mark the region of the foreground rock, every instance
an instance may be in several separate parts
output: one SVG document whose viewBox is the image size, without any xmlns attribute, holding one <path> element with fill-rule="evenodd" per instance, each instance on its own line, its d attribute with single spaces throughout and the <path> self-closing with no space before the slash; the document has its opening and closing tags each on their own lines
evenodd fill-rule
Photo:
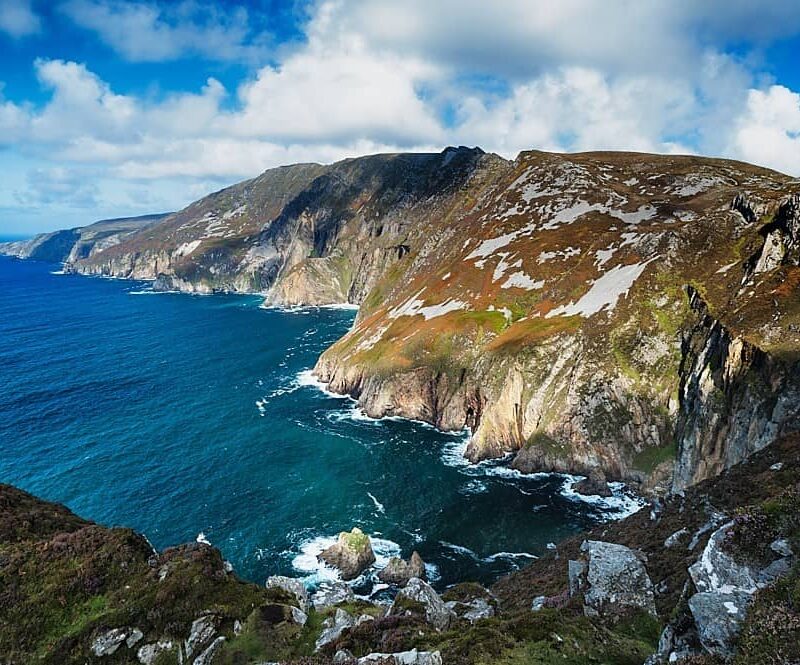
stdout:
<svg viewBox="0 0 800 665">
<path fill-rule="evenodd" d="M 350 532 L 340 532 L 336 543 L 322 552 L 318 559 L 338 569 L 344 580 L 353 580 L 376 561 L 369 537 L 355 526 Z"/>
<path fill-rule="evenodd" d="M 457 617 L 452 609 L 448 608 L 442 599 L 430 585 L 418 578 L 412 578 L 396 597 L 389 611 L 389 615 L 411 615 L 419 613 L 424 617 L 426 621 L 439 631 L 446 630 Z"/>
<path fill-rule="evenodd" d="M 315 610 L 319 612 L 331 607 L 344 603 L 355 601 L 355 596 L 353 591 L 350 586 L 342 582 L 336 582 L 334 583 L 322 583 L 314 594 L 312 602 Z"/>
<path fill-rule="evenodd" d="M 440 652 L 436 651 L 434 652 L 418 651 L 415 649 L 410 651 L 394 653 L 371 653 L 363 657 L 358 659 L 358 665 L 369 665 L 375 663 L 390 663 L 394 665 L 442 665 L 442 658 Z"/>
<path fill-rule="evenodd" d="M 323 622 L 323 629 L 315 645 L 317 651 L 338 639 L 345 629 L 353 627 L 356 623 L 356 619 L 346 611 L 340 608 L 335 611 L 334 615 Z"/>
<path fill-rule="evenodd" d="M 378 577 L 383 583 L 405 586 L 411 578 L 415 577 L 423 580 L 427 580 L 427 575 L 424 562 L 418 552 L 414 551 L 408 561 L 402 559 L 397 557 L 392 557 L 385 568 L 378 573 Z"/>
<path fill-rule="evenodd" d="M 308 591 L 301 580 L 284 576 L 270 576 L 266 582 L 266 588 L 279 588 L 284 590 L 293 595 L 297 600 L 300 608 L 303 612 L 307 612 L 309 607 L 309 596 Z"/>
<path fill-rule="evenodd" d="M 653 616 L 657 616 L 652 582 L 642 561 L 641 553 L 619 544 L 599 541 L 585 540 L 580 548 L 585 555 L 585 560 L 576 566 L 570 561 L 570 588 L 582 591 L 584 596 L 584 613 L 589 616 L 613 616 L 621 614 L 630 609 L 643 610 Z"/>
</svg>

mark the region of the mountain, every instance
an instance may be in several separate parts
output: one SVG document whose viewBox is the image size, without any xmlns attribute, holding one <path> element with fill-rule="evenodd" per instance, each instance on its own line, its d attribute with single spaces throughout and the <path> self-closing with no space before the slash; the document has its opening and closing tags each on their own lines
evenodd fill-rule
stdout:
<svg viewBox="0 0 800 665">
<path fill-rule="evenodd" d="M 130 234 L 163 220 L 169 214 L 155 214 L 142 216 L 101 220 L 88 226 L 40 234 L 31 239 L 4 243 L 0 243 L 0 254 L 55 263 L 71 262 L 90 257 L 97 252 L 105 250 L 120 242 Z"/>
<path fill-rule="evenodd" d="M 8 665 L 110 663 L 224 665 L 261 663 L 431 665 L 514 665 L 518 663 L 570 663 L 714 665 L 718 664 L 795 663 L 800 656 L 800 579 L 795 552 L 800 551 L 800 435 L 787 436 L 727 471 L 618 522 L 603 525 L 561 543 L 531 565 L 498 581 L 490 590 L 466 581 L 438 593 L 421 581 L 412 582 L 392 603 L 382 605 L 356 598 L 342 584 L 309 592 L 291 578 L 271 578 L 267 586 L 241 581 L 215 548 L 201 541 L 156 552 L 143 536 L 123 527 L 108 528 L 80 518 L 61 505 L 45 502 L 10 486 L 0 484 L 0 658 Z"/>
<path fill-rule="evenodd" d="M 462 146 L 434 154 L 373 155 L 328 165 L 304 164 L 268 170 L 258 177 L 207 196 L 184 209 L 67 263 L 68 271 L 154 280 L 156 290 L 259 292 L 275 305 L 318 305 L 348 301 L 361 306 L 353 329 L 321 357 L 314 371 L 334 391 L 352 395 L 369 416 L 403 416 L 428 422 L 448 431 L 470 426 L 473 435 L 466 455 L 474 461 L 511 453 L 515 468 L 525 471 L 569 471 L 624 480 L 647 492 L 677 491 L 721 471 L 798 426 L 800 411 L 800 278 L 799 181 L 779 173 L 729 160 L 629 153 L 550 154 L 530 150 L 513 161 Z"/>
</svg>

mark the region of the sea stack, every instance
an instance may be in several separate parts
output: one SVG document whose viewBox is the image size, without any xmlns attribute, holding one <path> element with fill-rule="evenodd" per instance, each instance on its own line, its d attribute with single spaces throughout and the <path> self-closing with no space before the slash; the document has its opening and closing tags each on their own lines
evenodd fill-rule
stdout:
<svg viewBox="0 0 800 665">
<path fill-rule="evenodd" d="M 336 543 L 322 552 L 318 559 L 336 568 L 340 571 L 343 580 L 350 580 L 356 578 L 368 567 L 376 561 L 369 537 L 355 526 L 350 532 L 340 532 Z"/>
</svg>

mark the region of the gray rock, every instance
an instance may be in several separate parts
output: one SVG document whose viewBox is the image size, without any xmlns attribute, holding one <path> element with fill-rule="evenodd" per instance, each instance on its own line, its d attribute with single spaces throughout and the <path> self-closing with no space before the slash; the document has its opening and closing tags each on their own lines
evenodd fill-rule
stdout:
<svg viewBox="0 0 800 665">
<path fill-rule="evenodd" d="M 313 596 L 313 606 L 318 611 L 346 602 L 351 602 L 355 600 L 355 596 L 350 586 L 342 582 L 336 582 L 331 584 L 322 584 Z"/>
<path fill-rule="evenodd" d="M 237 620 L 234 621 L 233 629 L 235 637 L 236 636 L 240 635 L 243 629 L 243 625 L 241 621 L 237 619 Z"/>
<path fill-rule="evenodd" d="M 139 662 L 143 665 L 152 665 L 160 654 L 175 650 L 175 644 L 170 640 L 161 640 L 155 643 L 146 644 L 139 648 L 137 655 Z"/>
<path fill-rule="evenodd" d="M 794 554 L 792 549 L 788 541 L 784 538 L 780 538 L 773 541 L 770 545 L 770 549 L 777 554 L 782 557 L 790 557 Z"/>
<path fill-rule="evenodd" d="M 572 490 L 582 495 L 609 497 L 613 495 L 608 485 L 605 475 L 600 469 L 592 469 L 586 477 L 576 482 L 572 486 Z"/>
<path fill-rule="evenodd" d="M 792 565 L 792 557 L 783 557 L 772 562 L 758 573 L 757 579 L 759 586 L 765 586 L 773 583 L 779 579 L 785 576 L 790 572 Z"/>
<path fill-rule="evenodd" d="M 95 656 L 102 657 L 114 654 L 118 649 L 127 639 L 130 631 L 128 628 L 114 628 L 98 636 L 93 642 L 91 648 Z"/>
<path fill-rule="evenodd" d="M 770 470 L 775 471 L 779 471 L 783 469 L 783 463 L 779 462 L 769 466 Z"/>
<path fill-rule="evenodd" d="M 323 622 L 323 630 L 316 642 L 315 649 L 319 650 L 328 644 L 336 640 L 345 629 L 355 626 L 355 619 L 348 613 L 340 608 L 337 608 L 333 617 L 330 617 Z"/>
<path fill-rule="evenodd" d="M 721 592 L 726 593 L 735 590 L 752 593 L 757 589 L 756 574 L 746 565 L 737 563 L 723 548 L 724 542 L 729 529 L 734 522 L 728 522 L 713 533 L 698 561 L 689 568 L 690 575 L 698 591 L 703 592 Z"/>
<path fill-rule="evenodd" d="M 334 665 L 342 665 L 351 661 L 355 660 L 353 654 L 348 650 L 338 650 L 334 656 L 333 661 Z"/>
<path fill-rule="evenodd" d="M 378 574 L 378 578 L 384 583 L 405 586 L 411 578 L 415 577 L 426 580 L 427 576 L 424 563 L 418 552 L 414 551 L 408 561 L 395 557 L 391 558 L 386 567 L 381 570 Z"/>
<path fill-rule="evenodd" d="M 371 653 L 363 657 L 358 659 L 358 665 L 368 665 L 376 661 L 381 661 L 385 659 L 390 659 L 394 661 L 395 665 L 442 665 L 442 659 L 439 651 L 432 652 L 418 651 L 415 649 L 410 651 L 394 653 Z"/>
<path fill-rule="evenodd" d="M 302 611 L 307 612 L 309 607 L 309 596 L 308 591 L 302 581 L 298 579 L 285 576 L 270 576 L 266 581 L 266 588 L 281 588 L 295 596 Z"/>
<path fill-rule="evenodd" d="M 587 540 L 582 543 L 581 550 L 586 553 L 588 560 L 586 579 L 587 589 L 584 593 L 584 612 L 588 615 L 610 615 L 627 608 L 637 608 L 657 616 L 652 583 L 642 562 L 640 554 L 629 548 L 619 544 Z"/>
<path fill-rule="evenodd" d="M 187 659 L 191 659 L 193 655 L 200 652 L 212 641 L 216 634 L 219 623 L 219 618 L 215 615 L 204 615 L 192 622 L 189 638 L 185 641 L 185 652 Z"/>
<path fill-rule="evenodd" d="M 194 665 L 211 665 L 216 654 L 222 646 L 226 639 L 224 636 L 218 636 L 194 661 Z"/>
<path fill-rule="evenodd" d="M 351 580 L 356 578 L 367 568 L 376 561 L 369 537 L 356 527 L 349 532 L 341 532 L 335 544 L 325 550 L 319 555 L 318 559 L 338 569 L 344 580 Z"/>
<path fill-rule="evenodd" d="M 751 598 L 749 594 L 741 592 L 728 593 L 712 592 L 702 592 L 694 595 L 689 599 L 689 608 L 694 618 L 701 644 L 709 653 L 723 658 L 727 658 L 733 655 L 735 641 L 746 615 L 747 606 Z"/>
<path fill-rule="evenodd" d="M 372 616 L 367 614 L 361 614 L 356 620 L 355 625 L 359 625 L 370 622 L 375 620 L 376 619 Z"/>
<path fill-rule="evenodd" d="M 547 596 L 538 596 L 533 599 L 531 607 L 532 612 L 539 611 L 544 608 L 547 600 Z"/>
<path fill-rule="evenodd" d="M 305 626 L 308 619 L 308 615 L 303 611 L 296 607 L 292 607 L 291 610 L 292 619 L 294 623 L 301 626 Z"/>
<path fill-rule="evenodd" d="M 439 630 L 444 630 L 448 628 L 456 616 L 452 609 L 448 608 L 432 587 L 419 578 L 411 578 L 405 588 L 400 590 L 390 610 L 390 614 L 405 614 L 405 609 L 402 603 L 403 598 L 422 604 L 425 609 L 425 620 Z"/>
<path fill-rule="evenodd" d="M 586 562 L 582 561 L 568 560 L 568 567 L 569 593 L 572 597 L 580 592 L 585 582 L 586 566 Z"/>
<path fill-rule="evenodd" d="M 466 604 L 468 608 L 461 616 L 471 623 L 474 623 L 479 620 L 489 618 L 495 616 L 495 609 L 493 605 L 481 598 L 476 598 Z"/>
<path fill-rule="evenodd" d="M 679 530 L 675 532 L 665 539 L 664 543 L 664 547 L 669 548 L 677 547 L 680 543 L 680 541 L 689 535 L 688 529 L 684 527 Z"/>
<path fill-rule="evenodd" d="M 126 640 L 126 646 L 129 648 L 133 648 L 137 643 L 143 639 L 143 635 L 142 631 L 137 628 L 132 628 Z"/>
</svg>

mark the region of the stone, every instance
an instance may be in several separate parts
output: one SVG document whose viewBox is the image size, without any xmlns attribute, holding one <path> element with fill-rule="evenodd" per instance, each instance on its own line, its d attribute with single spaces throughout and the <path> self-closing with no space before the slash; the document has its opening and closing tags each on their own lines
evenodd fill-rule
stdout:
<svg viewBox="0 0 800 665">
<path fill-rule="evenodd" d="M 216 654 L 222 646 L 226 639 L 224 636 L 218 636 L 194 661 L 194 665 L 211 665 Z"/>
<path fill-rule="evenodd" d="M 344 580 L 351 580 L 356 578 L 367 568 L 376 561 L 369 537 L 356 527 L 349 532 L 341 532 L 335 544 L 325 550 L 319 555 L 318 559 L 338 569 Z"/>
<path fill-rule="evenodd" d="M 334 582 L 336 583 L 322 584 L 313 596 L 313 606 L 318 611 L 322 611 L 327 608 L 346 602 L 351 602 L 355 600 L 355 596 L 350 586 L 342 582 Z"/>
<path fill-rule="evenodd" d="M 779 462 L 774 464 L 769 467 L 771 471 L 777 471 L 775 472 L 782 470 L 784 466 L 782 462 Z"/>
<path fill-rule="evenodd" d="M 593 469 L 589 471 L 588 476 L 577 482 L 572 485 L 573 491 L 583 495 L 596 495 L 604 497 L 611 497 L 612 493 L 609 487 L 604 474 L 598 469 Z"/>
<path fill-rule="evenodd" d="M 784 538 L 780 538 L 773 541 L 770 545 L 770 549 L 777 554 L 782 557 L 790 557 L 794 554 L 792 549 L 788 541 Z"/>
<path fill-rule="evenodd" d="M 192 622 L 189 638 L 185 641 L 185 651 L 187 659 L 191 659 L 194 654 L 198 653 L 211 642 L 216 634 L 219 623 L 219 618 L 215 615 L 204 615 Z"/>
<path fill-rule="evenodd" d="M 570 597 L 580 593 L 585 581 L 586 567 L 586 562 L 584 561 L 568 560 L 568 577 L 569 591 Z"/>
<path fill-rule="evenodd" d="M 652 582 L 641 559 L 641 554 L 625 546 L 601 541 L 585 540 L 581 546 L 581 551 L 586 553 L 587 558 L 586 589 L 584 593 L 584 611 L 587 615 L 609 616 L 630 608 L 644 610 L 653 616 L 657 616 Z"/>
<path fill-rule="evenodd" d="M 535 612 L 542 609 L 546 606 L 547 596 L 537 596 L 532 600 L 531 610 Z"/>
<path fill-rule="evenodd" d="M 133 628 L 128 636 L 126 640 L 126 645 L 128 648 L 132 648 L 144 638 L 142 631 L 137 628 Z"/>
<path fill-rule="evenodd" d="M 418 651 L 415 649 L 410 651 L 394 653 L 371 653 L 363 657 L 358 659 L 358 665 L 368 665 L 375 662 L 381 662 L 387 660 L 393 661 L 397 665 L 442 665 L 442 659 L 439 651 L 432 652 Z"/>
<path fill-rule="evenodd" d="M 333 658 L 334 665 L 342 665 L 351 661 L 355 660 L 354 656 L 349 650 L 343 649 L 336 652 Z"/>
<path fill-rule="evenodd" d="M 495 609 L 493 605 L 481 598 L 476 598 L 466 604 L 467 610 L 460 615 L 471 623 L 474 623 L 479 620 L 489 618 L 495 616 Z"/>
<path fill-rule="evenodd" d="M 416 577 L 420 579 L 427 580 L 427 575 L 424 563 L 418 552 L 414 551 L 408 562 L 398 557 L 392 557 L 386 566 L 378 573 L 378 577 L 383 583 L 405 586 L 411 578 Z"/>
<path fill-rule="evenodd" d="M 137 658 L 142 665 L 153 665 L 160 654 L 174 650 L 176 645 L 170 640 L 162 640 L 155 643 L 146 644 L 139 648 L 137 652 Z"/>
<path fill-rule="evenodd" d="M 95 656 L 102 657 L 114 654 L 118 649 L 126 640 L 129 634 L 129 629 L 125 628 L 114 628 L 98 636 L 93 642 L 91 648 Z"/>
<path fill-rule="evenodd" d="M 307 623 L 308 615 L 303 611 L 295 607 L 291 607 L 291 614 L 293 622 L 298 625 L 303 626 Z"/>
<path fill-rule="evenodd" d="M 710 654 L 723 658 L 727 658 L 733 655 L 735 642 L 745 618 L 747 606 L 751 598 L 749 594 L 737 591 L 731 593 L 703 592 L 693 595 L 688 602 L 690 610 L 694 618 L 701 644 Z"/>
<path fill-rule="evenodd" d="M 392 615 L 403 615 L 407 610 L 404 601 L 410 601 L 421 604 L 424 608 L 426 621 L 439 631 L 447 629 L 456 617 L 455 613 L 444 602 L 431 586 L 419 578 L 412 578 L 408 583 L 397 595 L 389 612 Z"/>
<path fill-rule="evenodd" d="M 334 641 L 339 637 L 344 630 L 352 627 L 356 624 L 354 618 L 348 613 L 340 608 L 337 608 L 333 617 L 330 617 L 323 622 L 323 629 L 315 645 L 317 651 Z"/>
<path fill-rule="evenodd" d="M 729 592 L 736 589 L 752 594 L 757 588 L 756 575 L 747 565 L 737 563 L 723 548 L 726 536 L 734 522 L 730 521 L 717 529 L 710 537 L 698 561 L 688 568 L 691 578 L 699 592 Z"/>
<path fill-rule="evenodd" d="M 684 527 L 679 530 L 675 532 L 665 539 L 664 543 L 664 547 L 668 548 L 672 548 L 678 546 L 683 539 L 689 535 L 688 529 Z"/>
<path fill-rule="evenodd" d="M 285 576 L 270 576 L 266 581 L 266 588 L 279 588 L 284 590 L 295 596 L 299 604 L 300 609 L 304 612 L 307 612 L 309 607 L 309 596 L 308 591 L 302 581 L 298 579 Z"/>
</svg>

